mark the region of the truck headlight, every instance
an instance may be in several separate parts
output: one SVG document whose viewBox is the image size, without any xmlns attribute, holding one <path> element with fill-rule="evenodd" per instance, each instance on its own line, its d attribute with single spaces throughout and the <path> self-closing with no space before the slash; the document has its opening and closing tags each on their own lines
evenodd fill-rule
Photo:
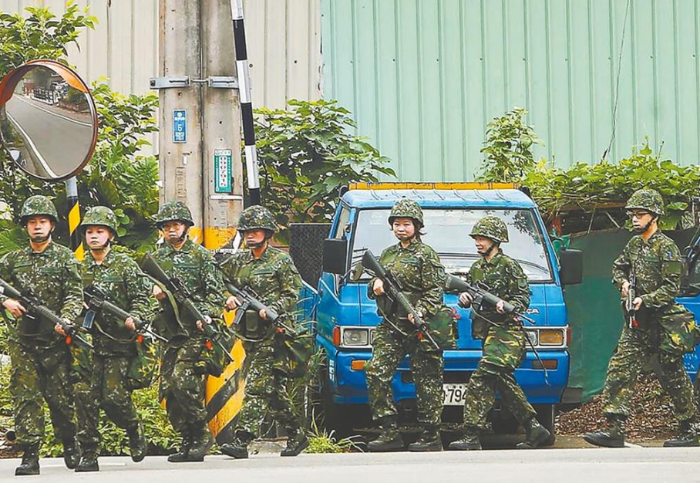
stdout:
<svg viewBox="0 0 700 483">
<path fill-rule="evenodd" d="M 564 331 L 560 329 L 541 329 L 539 332 L 540 346 L 563 346 L 565 341 L 564 335 Z"/>
<path fill-rule="evenodd" d="M 348 328 L 343 331 L 342 345 L 347 346 L 368 346 L 370 342 L 369 337 L 369 329 L 365 328 Z"/>
</svg>

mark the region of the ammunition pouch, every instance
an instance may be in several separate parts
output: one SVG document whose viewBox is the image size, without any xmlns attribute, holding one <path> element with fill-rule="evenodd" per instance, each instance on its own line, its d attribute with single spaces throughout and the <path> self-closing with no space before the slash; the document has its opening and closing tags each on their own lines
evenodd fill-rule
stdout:
<svg viewBox="0 0 700 483">
<path fill-rule="evenodd" d="M 455 342 L 458 337 L 456 320 L 454 316 L 454 312 L 448 307 L 442 307 L 435 315 L 426 321 L 427 322 L 430 334 L 442 350 L 455 349 Z M 423 339 L 427 342 L 427 338 Z"/>
<path fill-rule="evenodd" d="M 233 346 L 235 340 L 235 336 L 233 332 L 227 325 L 223 324 L 217 324 L 218 332 L 217 339 L 213 340 L 206 340 L 204 350 L 202 350 L 197 366 L 202 367 L 202 373 L 216 377 L 220 377 L 229 362 L 225 352 L 217 342 L 221 342 L 221 345 L 230 351 Z"/>
<path fill-rule="evenodd" d="M 149 337 L 145 336 L 137 336 L 134 343 L 136 354 L 130 361 L 127 373 L 126 385 L 128 389 L 132 390 L 145 388 L 151 385 L 158 370 L 159 354 L 158 345 Z"/>
<path fill-rule="evenodd" d="M 295 337 L 287 333 L 276 333 L 273 344 L 275 352 L 275 356 L 273 364 L 273 369 L 285 375 L 290 378 L 297 378 L 301 377 L 306 373 L 309 361 L 313 353 L 314 337 L 310 331 L 299 331 Z M 290 320 L 289 325 L 295 325 Z"/>
<path fill-rule="evenodd" d="M 268 321 L 261 318 L 256 310 L 242 307 L 238 309 L 243 311 L 236 327 L 236 333 L 244 340 L 254 342 L 265 340 L 264 339 L 271 334 L 271 323 Z"/>
<path fill-rule="evenodd" d="M 31 314 L 27 314 L 18 319 L 18 333 L 21 339 L 26 342 L 30 341 L 41 344 L 48 344 L 56 339 L 53 325 L 39 317 Z"/>
<path fill-rule="evenodd" d="M 152 325 L 155 332 L 167 339 L 173 345 L 178 345 L 185 341 L 189 337 L 189 333 L 183 328 L 179 321 L 175 312 L 169 304 L 166 304 L 157 314 L 154 319 Z"/>
<path fill-rule="evenodd" d="M 700 328 L 696 325 L 694 316 L 690 311 L 686 310 L 680 311 L 676 309 L 673 313 L 667 314 L 660 317 L 659 321 L 661 329 L 660 342 L 659 349 L 664 352 L 675 355 L 682 355 L 688 353 L 693 352 L 695 347 L 700 341 Z"/>
</svg>

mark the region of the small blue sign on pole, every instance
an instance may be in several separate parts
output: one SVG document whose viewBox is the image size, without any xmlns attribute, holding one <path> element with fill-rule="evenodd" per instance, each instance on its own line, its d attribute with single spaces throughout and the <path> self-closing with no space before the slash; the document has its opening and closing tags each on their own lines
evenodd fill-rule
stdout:
<svg viewBox="0 0 700 483">
<path fill-rule="evenodd" d="M 173 110 L 173 143 L 187 143 L 187 117 L 186 110 Z"/>
</svg>

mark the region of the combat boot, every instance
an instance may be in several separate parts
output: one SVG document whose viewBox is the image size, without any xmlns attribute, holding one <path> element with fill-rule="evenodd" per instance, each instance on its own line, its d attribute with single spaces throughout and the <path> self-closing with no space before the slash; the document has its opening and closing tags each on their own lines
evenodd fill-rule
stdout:
<svg viewBox="0 0 700 483">
<path fill-rule="evenodd" d="M 408 451 L 415 452 L 424 452 L 443 451 L 439 428 L 435 426 L 430 425 L 425 427 L 419 438 L 408 446 Z"/>
<path fill-rule="evenodd" d="M 459 450 L 463 451 L 470 450 L 481 450 L 482 448 L 480 441 L 478 428 L 469 427 L 465 429 L 463 436 L 459 439 L 450 443 L 448 447 L 451 450 Z"/>
<path fill-rule="evenodd" d="M 386 417 L 381 420 L 382 433 L 374 440 L 368 443 L 368 448 L 370 452 L 388 452 L 401 450 L 405 447 L 403 439 L 398 429 L 396 419 L 395 417 Z"/>
<path fill-rule="evenodd" d="M 65 464 L 68 469 L 75 469 L 80 461 L 80 450 L 75 439 L 65 439 L 61 442 L 63 442 L 64 454 L 64 460 Z"/>
<path fill-rule="evenodd" d="M 140 422 L 136 427 L 129 430 L 127 432 L 129 440 L 130 454 L 133 462 L 140 462 L 145 458 L 147 451 L 147 444 L 142 424 Z"/>
<path fill-rule="evenodd" d="M 680 421 L 678 435 L 671 439 L 664 442 L 663 447 L 695 447 L 700 446 L 698 438 L 698 434 L 694 424 L 694 420 L 690 419 Z"/>
<path fill-rule="evenodd" d="M 606 431 L 602 431 L 589 433 L 584 433 L 583 439 L 589 443 L 597 446 L 613 448 L 619 448 L 624 447 L 625 439 L 623 427 L 625 418 L 620 415 L 606 415 L 608 422 L 608 427 Z"/>
<path fill-rule="evenodd" d="M 247 439 L 236 436 L 230 443 L 225 443 L 220 446 L 222 453 L 227 455 L 236 459 L 247 459 L 249 456 L 248 449 L 247 447 L 248 443 Z"/>
<path fill-rule="evenodd" d="M 21 476 L 38 475 L 40 474 L 39 459 L 39 443 L 38 443 L 25 446 L 21 464 L 15 469 L 15 476 Z"/>
<path fill-rule="evenodd" d="M 550 431 L 543 427 L 535 417 L 531 417 L 524 425 L 526 432 L 526 436 L 524 441 L 516 445 L 516 449 L 533 449 L 537 448 L 544 443 L 550 438 Z"/>
<path fill-rule="evenodd" d="M 192 436 L 188 433 L 182 435 L 182 444 L 181 449 L 177 452 L 168 456 L 167 461 L 174 463 L 184 462 L 188 461 L 188 454 L 192 445 Z"/>
<path fill-rule="evenodd" d="M 95 472 L 99 471 L 98 458 L 97 451 L 92 449 L 86 449 L 83 453 L 82 457 L 80 462 L 75 469 L 75 472 Z"/>
<path fill-rule="evenodd" d="M 192 444 L 187 455 L 186 461 L 191 462 L 202 462 L 209 451 L 214 442 L 214 440 L 207 426 L 193 431 L 195 435 L 192 440 Z"/>
<path fill-rule="evenodd" d="M 300 430 L 296 430 L 288 431 L 288 435 L 289 434 L 286 447 L 281 451 L 280 455 L 284 457 L 289 456 L 296 456 L 299 454 L 309 446 L 309 441 L 304 431 L 299 429 Z"/>
</svg>

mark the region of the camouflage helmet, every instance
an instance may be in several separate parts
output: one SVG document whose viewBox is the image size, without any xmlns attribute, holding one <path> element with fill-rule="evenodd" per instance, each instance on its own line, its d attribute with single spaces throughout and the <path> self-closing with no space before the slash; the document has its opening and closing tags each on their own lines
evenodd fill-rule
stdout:
<svg viewBox="0 0 700 483">
<path fill-rule="evenodd" d="M 53 219 L 54 223 L 58 220 L 58 215 L 55 206 L 48 197 L 41 195 L 36 195 L 27 199 L 23 204 L 20 215 L 20 221 L 22 225 L 26 225 L 28 218 L 32 216 L 42 215 L 47 216 Z"/>
<path fill-rule="evenodd" d="M 416 201 L 406 198 L 402 198 L 393 205 L 389 217 L 389 225 L 393 224 L 395 218 L 408 218 L 412 219 L 422 226 L 424 226 L 423 215 L 422 209 Z"/>
<path fill-rule="evenodd" d="M 507 243 L 509 240 L 507 226 L 501 219 L 495 216 L 487 216 L 476 222 L 469 236 L 474 237 L 479 236 L 486 237 L 498 243 Z"/>
<path fill-rule="evenodd" d="M 171 221 L 180 221 L 189 226 L 195 225 L 194 224 L 191 213 L 188 207 L 180 201 L 169 201 L 162 205 L 155 217 L 156 224 L 160 229 L 164 223 Z"/>
<path fill-rule="evenodd" d="M 243 232 L 256 229 L 262 229 L 270 231 L 274 233 L 278 231 L 278 228 L 271 212 L 265 207 L 259 205 L 255 205 L 247 208 L 243 211 L 239 219 L 237 227 L 239 231 Z"/>
<path fill-rule="evenodd" d="M 83 231 L 87 229 L 88 226 L 93 226 L 95 225 L 104 226 L 108 228 L 116 235 L 118 231 L 118 223 L 117 218 L 113 211 L 109 208 L 104 206 L 96 206 L 89 209 L 82 221 L 80 226 Z"/>
<path fill-rule="evenodd" d="M 663 199 L 657 191 L 653 189 L 646 188 L 635 191 L 629 199 L 625 208 L 627 210 L 639 209 L 640 210 L 645 210 L 660 216 L 664 214 L 664 204 Z"/>
</svg>

